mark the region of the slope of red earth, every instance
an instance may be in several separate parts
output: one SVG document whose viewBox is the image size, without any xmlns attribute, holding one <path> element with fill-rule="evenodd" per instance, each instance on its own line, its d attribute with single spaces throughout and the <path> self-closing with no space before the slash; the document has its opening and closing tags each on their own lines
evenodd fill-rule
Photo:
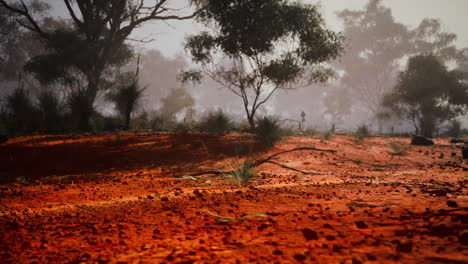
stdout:
<svg viewBox="0 0 468 264">
<path fill-rule="evenodd" d="M 251 135 L 109 133 L 50 136 L 20 137 L 0 145 L 0 247 L 0 263 L 308 263 L 468 263 L 468 199 L 466 186 L 468 178 L 468 162 L 462 159 L 458 148 L 445 140 L 436 140 L 436 146 L 425 147 L 411 146 L 408 138 L 366 138 L 359 143 L 350 136 L 335 136 L 325 141 L 311 137 L 288 137 L 269 150 L 256 146 Z M 274 161 L 312 174 L 303 174 L 271 164 L 258 166 L 258 176 L 248 187 L 237 187 L 230 179 L 205 175 L 194 178 L 176 178 L 177 175 L 215 169 L 231 171 L 244 157 L 241 151 L 260 159 L 281 151 L 299 147 L 311 147 L 338 151 L 334 153 L 309 150 L 286 153 Z M 405 151 L 400 155 L 393 155 L 389 145 L 391 141 L 398 142 Z"/>
</svg>

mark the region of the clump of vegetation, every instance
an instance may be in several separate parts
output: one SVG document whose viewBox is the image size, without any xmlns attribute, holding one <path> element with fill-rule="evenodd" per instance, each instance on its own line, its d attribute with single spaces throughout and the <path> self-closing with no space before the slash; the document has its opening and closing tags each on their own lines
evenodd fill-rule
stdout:
<svg viewBox="0 0 468 264">
<path fill-rule="evenodd" d="M 318 132 L 313 128 L 307 128 L 303 133 L 304 136 L 315 136 Z"/>
<path fill-rule="evenodd" d="M 273 146 L 277 142 L 281 140 L 284 135 L 283 131 L 280 125 L 277 117 L 269 116 L 264 116 L 257 119 L 255 123 L 255 133 L 259 141 L 265 146 Z"/>
<path fill-rule="evenodd" d="M 390 147 L 392 151 L 392 154 L 395 155 L 400 155 L 404 153 L 404 149 L 401 147 L 399 143 L 393 141 L 391 142 L 390 143 Z"/>
<path fill-rule="evenodd" d="M 247 158 L 246 160 L 239 164 L 230 172 L 228 174 L 234 181 L 238 186 L 245 186 L 249 185 L 252 180 L 257 177 L 257 173 L 256 169 L 255 169 L 257 165 L 255 160 Z"/>
<path fill-rule="evenodd" d="M 236 219 L 235 217 L 227 216 L 223 216 L 219 215 L 207 210 L 205 210 L 208 214 L 214 217 L 220 222 L 226 223 L 238 220 L 238 221 L 245 220 L 247 219 L 256 217 L 269 218 L 270 216 L 266 214 L 262 213 L 258 213 L 242 216 L 244 217 L 238 218 Z"/>
<path fill-rule="evenodd" d="M 22 88 L 18 88 L 11 94 L 6 97 L 6 106 L 2 114 L 8 134 L 13 135 L 20 135 L 32 133 L 37 131 L 38 125 L 38 111 L 34 105 L 31 101 L 26 90 Z"/>
<path fill-rule="evenodd" d="M 230 117 L 221 110 L 220 110 L 213 112 L 209 112 L 202 120 L 199 125 L 200 130 L 204 132 L 222 134 L 226 133 L 232 130 L 234 126 L 232 121 Z"/>
<path fill-rule="evenodd" d="M 320 135 L 320 141 L 322 142 L 330 139 L 332 135 L 332 133 L 330 132 L 326 132 Z"/>
<path fill-rule="evenodd" d="M 358 127 L 354 135 L 357 140 L 360 141 L 365 138 L 369 137 L 370 135 L 369 131 L 366 125 L 362 125 Z"/>
</svg>

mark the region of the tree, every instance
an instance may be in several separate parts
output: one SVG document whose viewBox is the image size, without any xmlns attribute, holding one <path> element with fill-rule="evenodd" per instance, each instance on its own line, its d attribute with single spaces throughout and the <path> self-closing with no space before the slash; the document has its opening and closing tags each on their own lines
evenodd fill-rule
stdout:
<svg viewBox="0 0 468 264">
<path fill-rule="evenodd" d="M 198 11 L 188 15 L 179 15 L 179 10 L 172 8 L 167 0 L 158 0 L 148 6 L 144 0 L 111 0 L 107 1 L 95 0 L 81 0 L 77 1 L 63 0 L 67 8 L 73 25 L 72 29 L 64 30 L 46 31 L 39 24 L 27 5 L 21 0 L 21 4 L 15 5 L 5 0 L 0 0 L 0 8 L 7 10 L 16 16 L 19 24 L 36 33 L 47 43 L 50 53 L 44 56 L 33 59 L 30 69 L 39 74 L 43 81 L 53 81 L 59 79 L 76 85 L 80 81 L 80 86 L 75 93 L 80 94 L 81 102 L 87 110 L 78 112 L 79 118 L 78 125 L 79 129 L 89 129 L 89 119 L 93 111 L 88 111 L 92 107 L 98 92 L 103 87 L 103 78 L 109 65 L 118 64 L 126 57 L 118 54 L 128 50 L 125 42 L 134 29 L 151 20 L 158 20 L 162 21 L 192 19 Z M 74 77 L 78 72 L 82 76 L 78 78 Z"/>
<path fill-rule="evenodd" d="M 399 67 L 404 59 L 414 55 L 431 53 L 445 61 L 458 61 L 463 58 L 463 53 L 454 46 L 456 35 L 452 33 L 443 32 L 440 21 L 435 19 L 425 19 L 414 29 L 410 29 L 394 19 L 391 9 L 383 5 L 383 0 L 369 0 L 367 4 L 363 10 L 345 10 L 338 13 L 338 18 L 342 20 L 344 25 L 344 33 L 349 43 L 345 53 L 336 65 L 338 71 L 343 73 L 337 93 L 349 96 L 345 100 L 360 102 L 349 106 L 352 107 L 361 107 L 375 118 L 381 123 L 382 100 L 385 94 L 389 93 L 395 85 L 397 79 Z M 337 100 L 336 104 L 328 102 L 329 107 L 338 106 L 342 109 L 341 98 L 331 93 L 327 100 Z"/>
<path fill-rule="evenodd" d="M 135 109 L 137 107 L 145 89 L 140 87 L 138 79 L 138 70 L 137 73 L 129 72 L 121 74 L 118 78 L 118 84 L 115 90 L 110 92 L 108 95 L 108 99 L 109 99 L 114 103 L 117 110 L 123 119 L 124 123 L 123 129 L 128 130 L 130 126 L 131 116 Z"/>
<path fill-rule="evenodd" d="M 384 97 L 383 105 L 388 108 L 391 112 L 399 117 L 410 121 L 414 126 L 417 134 L 421 134 L 427 137 L 432 137 L 435 129 L 441 122 L 450 120 L 464 113 L 468 110 L 468 85 L 463 82 L 461 74 L 456 71 L 448 71 L 446 66 L 434 55 L 417 55 L 409 59 L 408 65 L 405 71 L 400 72 L 395 90 Z"/>
<path fill-rule="evenodd" d="M 196 70 L 187 71 L 182 76 L 182 80 L 200 80 L 204 75 L 209 77 L 241 98 L 251 128 L 255 127 L 255 116 L 260 107 L 265 104 L 278 89 L 291 89 L 316 82 L 325 82 L 332 73 L 324 64 L 330 60 L 339 56 L 342 48 L 342 36 L 325 28 L 324 21 L 316 5 L 296 3 L 291 3 L 285 0 L 236 0 L 234 1 L 211 1 L 200 13 L 198 20 L 212 30 L 189 37 L 186 41 L 186 48 L 200 68 Z"/>
<path fill-rule="evenodd" d="M 16 18 L 12 13 L 5 9 L 0 8 L 0 36 L 2 36 L 0 39 L 0 78 L 3 80 L 15 80 L 23 72 L 23 68 L 29 57 L 33 57 L 43 52 L 44 48 L 38 37 L 30 32 L 26 31 L 17 23 Z M 41 24 L 47 27 L 52 27 L 51 23 L 52 19 L 45 17 L 50 9 L 50 5 L 37 0 L 31 1 L 30 12 L 40 19 Z"/>
<path fill-rule="evenodd" d="M 162 106 L 160 110 L 162 115 L 170 119 L 174 119 L 175 115 L 185 109 L 191 109 L 194 105 L 194 101 L 193 97 L 189 94 L 187 92 L 184 88 L 177 88 L 171 90 L 170 94 L 163 98 L 162 99 Z"/>
</svg>

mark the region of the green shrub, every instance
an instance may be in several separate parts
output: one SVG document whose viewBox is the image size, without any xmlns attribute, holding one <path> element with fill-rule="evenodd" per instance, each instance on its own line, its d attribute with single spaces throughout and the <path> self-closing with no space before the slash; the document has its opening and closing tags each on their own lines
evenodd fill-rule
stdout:
<svg viewBox="0 0 468 264">
<path fill-rule="evenodd" d="M 245 161 L 237 165 L 237 167 L 233 169 L 233 171 L 229 173 L 229 176 L 231 176 L 235 183 L 239 186 L 247 186 L 253 179 L 257 177 L 257 173 L 255 168 L 256 164 L 255 160 L 251 159 L 246 159 Z"/>
<path fill-rule="evenodd" d="M 273 146 L 277 142 L 281 140 L 284 135 L 284 131 L 279 124 L 279 121 L 277 117 L 269 116 L 265 116 L 258 118 L 255 122 L 255 133 L 258 140 L 265 146 Z"/>
<path fill-rule="evenodd" d="M 320 135 L 320 141 L 325 141 L 330 139 L 333 134 L 330 132 L 326 132 Z"/>
<path fill-rule="evenodd" d="M 202 120 L 199 124 L 199 127 L 200 131 L 204 132 L 222 134 L 230 132 L 234 127 L 233 122 L 232 122 L 230 117 L 221 110 L 220 110 L 213 112 L 209 112 Z"/>
<path fill-rule="evenodd" d="M 313 128 L 307 128 L 303 133 L 304 136 L 314 136 L 318 134 L 317 130 L 316 130 Z"/>
<path fill-rule="evenodd" d="M 370 136 L 369 130 L 368 129 L 366 125 L 362 125 L 358 127 L 355 133 L 355 136 L 357 140 L 361 140 Z"/>
<path fill-rule="evenodd" d="M 399 155 L 403 154 L 404 150 L 397 142 L 392 141 L 391 143 L 390 141 L 390 147 L 392 151 L 392 154 L 395 155 Z"/>
</svg>

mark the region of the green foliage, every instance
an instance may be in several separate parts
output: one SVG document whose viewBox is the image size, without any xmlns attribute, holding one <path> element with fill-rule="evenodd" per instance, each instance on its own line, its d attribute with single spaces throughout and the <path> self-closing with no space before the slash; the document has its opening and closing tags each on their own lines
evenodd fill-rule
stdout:
<svg viewBox="0 0 468 264">
<path fill-rule="evenodd" d="M 172 118 L 174 118 L 176 114 L 180 112 L 185 109 L 191 109 L 194 105 L 195 102 L 192 96 L 183 88 L 175 88 L 177 89 L 172 89 L 170 93 L 165 97 L 161 99 L 162 105 L 160 112 Z"/>
<path fill-rule="evenodd" d="M 257 119 L 255 123 L 255 134 L 258 140 L 265 146 L 273 146 L 277 142 L 281 140 L 283 136 L 283 131 L 280 125 L 277 117 L 269 116 L 264 116 Z"/>
<path fill-rule="evenodd" d="M 368 129 L 366 125 L 362 125 L 358 127 L 354 134 L 357 140 L 361 140 L 370 136 L 369 130 Z"/>
<path fill-rule="evenodd" d="M 398 82 L 395 88 L 394 92 L 387 94 L 384 99 L 383 105 L 389 109 L 394 115 L 412 122 L 416 128 L 416 134 L 420 133 L 427 137 L 432 137 L 434 131 L 438 123 L 449 120 L 466 113 L 468 106 L 468 84 L 462 81 L 462 76 L 457 72 L 447 70 L 446 66 L 442 63 L 434 55 L 419 55 L 410 58 L 406 70 L 400 73 L 398 77 Z"/>
<path fill-rule="evenodd" d="M 404 153 L 404 149 L 401 147 L 399 143 L 392 141 L 390 143 L 390 147 L 392 151 L 392 154 L 395 155 L 400 155 Z"/>
<path fill-rule="evenodd" d="M 199 124 L 199 129 L 204 132 L 222 134 L 227 133 L 233 129 L 234 125 L 230 117 L 226 114 L 220 109 L 217 111 L 213 112 L 209 112 L 202 120 Z"/>
<path fill-rule="evenodd" d="M 245 160 L 241 163 L 237 164 L 236 168 L 234 168 L 232 172 L 229 173 L 229 175 L 234 181 L 238 186 L 247 186 L 253 179 L 257 177 L 256 166 L 256 161 L 253 159 L 246 158 L 248 159 Z"/>
<path fill-rule="evenodd" d="M 330 132 L 326 132 L 320 135 L 320 141 L 325 141 L 330 139 L 333 134 Z"/>
<path fill-rule="evenodd" d="M 261 106 L 267 102 L 276 90 L 306 85 L 315 82 L 325 82 L 332 73 L 329 68 L 324 67 L 323 63 L 338 57 L 342 50 L 343 36 L 327 29 L 317 6 L 281 0 L 237 0 L 229 1 L 207 0 L 205 7 L 198 15 L 197 19 L 212 30 L 188 37 L 185 46 L 195 62 L 199 64 L 201 69 L 197 71 L 192 70 L 183 75 L 182 79 L 200 81 L 201 72 L 242 98 L 248 121 L 252 130 L 255 125 L 255 116 Z M 225 58 L 221 67 L 217 60 L 220 56 Z"/>
<path fill-rule="evenodd" d="M 316 129 L 312 128 L 308 128 L 304 130 L 303 135 L 308 136 L 314 136 L 318 134 L 318 131 Z"/>
<path fill-rule="evenodd" d="M 112 101 L 120 115 L 124 119 L 123 129 L 128 130 L 129 128 L 132 114 L 139 103 L 142 97 L 145 88 L 141 88 L 138 81 L 137 77 L 132 72 L 121 74 L 118 79 L 119 84 L 117 85 L 116 89 L 112 91 L 107 95 L 108 99 Z"/>
<path fill-rule="evenodd" d="M 208 214 L 216 218 L 219 222 L 226 223 L 238 220 L 243 220 L 256 217 L 269 218 L 270 216 L 266 214 L 262 213 L 258 213 L 242 216 L 244 217 L 238 218 L 236 219 L 235 217 L 227 216 L 223 216 L 219 215 L 207 210 L 205 210 Z"/>
</svg>

